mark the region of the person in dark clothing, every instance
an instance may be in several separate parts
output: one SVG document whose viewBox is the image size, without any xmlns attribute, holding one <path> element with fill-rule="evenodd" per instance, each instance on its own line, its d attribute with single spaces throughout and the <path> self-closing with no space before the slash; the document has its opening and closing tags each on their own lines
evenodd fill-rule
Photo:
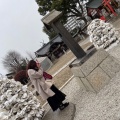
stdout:
<svg viewBox="0 0 120 120">
<path fill-rule="evenodd" d="M 69 104 L 69 102 L 63 103 L 63 102 L 65 99 L 66 95 L 63 93 L 53 84 L 52 83 L 50 84 L 47 83 L 46 80 L 43 75 L 43 70 L 41 66 L 39 65 L 41 64 L 37 64 L 36 61 L 32 60 L 31 60 L 28 65 L 27 69 L 27 73 L 32 83 L 39 94 L 43 99 L 48 101 L 49 104 L 53 111 L 57 110 L 59 108 L 61 110 L 62 110 L 68 106 Z"/>
</svg>

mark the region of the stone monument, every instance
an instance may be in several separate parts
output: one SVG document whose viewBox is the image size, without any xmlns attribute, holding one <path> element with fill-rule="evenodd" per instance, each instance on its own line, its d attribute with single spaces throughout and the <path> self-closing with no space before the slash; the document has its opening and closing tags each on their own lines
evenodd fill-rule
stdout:
<svg viewBox="0 0 120 120">
<path fill-rule="evenodd" d="M 86 58 L 83 64 L 78 64 L 78 66 L 74 66 L 77 64 L 73 63 L 72 62 L 73 67 L 71 69 L 74 75 L 80 78 L 80 82 L 84 87 L 86 90 L 98 93 L 103 87 L 109 83 L 110 79 L 112 79 L 116 74 L 116 73 L 120 71 L 120 65 L 117 59 L 111 54 L 111 55 L 107 52 L 105 52 L 111 49 L 111 48 L 119 43 L 119 39 L 118 34 L 111 24 L 110 24 L 98 19 L 96 19 L 92 21 L 88 27 L 88 33 L 90 36 L 90 40 L 94 45 L 97 50 L 97 52 L 92 55 L 88 58 L 89 53 L 85 58 Z"/>
<path fill-rule="evenodd" d="M 78 42 L 75 42 L 71 35 L 65 28 L 60 21 L 60 17 L 62 16 L 62 12 L 61 12 L 54 10 L 49 13 L 49 14 L 42 18 L 42 21 L 47 28 L 49 29 L 51 27 L 57 32 L 65 43 L 71 50 L 78 59 L 84 57 L 86 54 L 82 48 L 76 43 Z"/>
<path fill-rule="evenodd" d="M 107 84 L 109 83 L 110 79 L 112 79 L 115 75 L 120 69 L 120 65 L 118 61 L 107 52 L 103 49 L 95 50 L 97 49 L 93 48 L 89 50 L 85 53 L 83 49 L 75 42 L 70 34 L 63 26 L 60 22 L 60 18 L 62 15 L 62 13 L 58 11 L 54 10 L 52 11 L 42 19 L 42 21 L 45 25 L 48 28 L 52 27 L 61 37 L 66 44 L 71 50 L 77 58 L 76 60 L 71 63 L 70 68 L 71 66 L 71 71 L 73 72 L 74 76 L 79 77 L 79 81 L 78 81 L 86 90 L 91 91 L 96 93 L 100 90 Z M 91 27 L 92 31 L 94 30 Z M 96 30 L 95 32 L 97 32 Z M 106 34 L 105 32 L 104 34 Z"/>
</svg>

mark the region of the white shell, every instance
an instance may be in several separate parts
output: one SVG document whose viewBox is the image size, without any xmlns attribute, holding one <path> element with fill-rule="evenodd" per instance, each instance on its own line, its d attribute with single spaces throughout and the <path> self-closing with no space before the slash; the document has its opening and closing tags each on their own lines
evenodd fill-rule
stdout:
<svg viewBox="0 0 120 120">
<path fill-rule="evenodd" d="M 8 80 L 4 81 L 0 80 L 0 108 L 5 108 L 9 113 L 7 117 L 8 117 L 7 120 L 9 119 L 10 120 L 16 119 L 27 120 L 33 119 L 36 120 L 34 119 L 38 120 L 41 119 L 44 113 L 44 109 L 41 106 L 39 102 L 35 96 L 33 96 L 33 93 L 28 90 L 27 87 L 28 86 L 23 86 L 18 82 L 13 81 L 15 80 Z"/>
<path fill-rule="evenodd" d="M 118 41 L 119 41 L 118 34 L 119 34 L 118 31 L 114 30 L 116 29 L 112 27 L 114 26 L 108 23 L 106 23 L 99 19 L 94 19 L 96 20 L 93 20 L 90 24 L 87 29 L 88 31 L 89 36 L 90 34 L 90 40 L 94 45 L 97 49 L 103 48 L 107 49 L 105 48 L 109 47 L 113 42 Z"/>
</svg>

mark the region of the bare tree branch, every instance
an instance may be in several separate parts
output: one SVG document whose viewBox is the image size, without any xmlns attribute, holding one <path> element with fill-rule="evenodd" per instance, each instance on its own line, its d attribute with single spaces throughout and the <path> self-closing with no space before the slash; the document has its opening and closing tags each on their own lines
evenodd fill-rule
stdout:
<svg viewBox="0 0 120 120">
<path fill-rule="evenodd" d="M 80 8 L 83 14 L 83 9 L 82 5 L 81 5 L 79 0 L 78 1 L 78 3 Z"/>
<path fill-rule="evenodd" d="M 23 67 L 22 68 L 23 64 L 22 66 L 24 58 L 17 52 L 15 51 L 9 51 L 3 59 L 2 63 L 3 63 L 4 68 L 8 70 L 8 72 L 15 72 L 15 73 L 22 69 Z"/>
<path fill-rule="evenodd" d="M 76 16 L 76 17 L 80 15 L 75 16 L 77 15 L 67 15 L 67 17 L 72 17 Z"/>
</svg>

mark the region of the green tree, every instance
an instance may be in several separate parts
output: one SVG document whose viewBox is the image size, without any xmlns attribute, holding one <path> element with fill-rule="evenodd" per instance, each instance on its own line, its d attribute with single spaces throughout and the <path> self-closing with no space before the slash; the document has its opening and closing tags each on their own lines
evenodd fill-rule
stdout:
<svg viewBox="0 0 120 120">
<path fill-rule="evenodd" d="M 49 31 L 49 29 L 48 31 L 44 25 L 43 28 L 43 32 L 47 34 L 49 38 L 49 40 L 50 40 L 56 36 L 58 34 L 53 30 Z"/>
<path fill-rule="evenodd" d="M 46 15 L 47 13 L 48 12 L 49 12 L 54 9 L 59 10 L 57 11 L 62 11 L 63 13 L 63 20 L 67 20 L 68 17 L 73 17 L 75 16 L 80 18 L 78 19 L 84 20 L 86 23 L 87 21 L 84 14 L 84 8 L 85 8 L 83 4 L 83 1 L 85 0 L 36 0 L 37 4 L 38 4 L 39 8 L 38 10 L 41 15 Z"/>
</svg>

